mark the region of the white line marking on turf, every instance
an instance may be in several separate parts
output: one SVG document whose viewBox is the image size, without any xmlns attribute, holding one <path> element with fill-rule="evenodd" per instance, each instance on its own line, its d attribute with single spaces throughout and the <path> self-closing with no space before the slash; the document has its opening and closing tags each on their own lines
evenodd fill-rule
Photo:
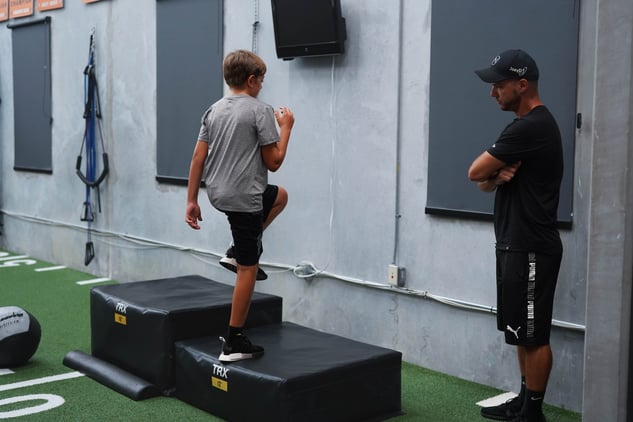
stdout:
<svg viewBox="0 0 633 422">
<path fill-rule="evenodd" d="M 9 256 L 1 258 L 0 257 L 0 261 L 4 261 L 13 260 L 19 259 L 28 258 L 28 255 L 18 255 L 14 256 Z"/>
<path fill-rule="evenodd" d="M 112 280 L 109 278 L 104 278 L 106 277 L 102 278 L 99 278 L 81 281 L 76 282 L 76 284 L 80 285 L 93 284 L 108 281 Z"/>
<path fill-rule="evenodd" d="M 486 407 L 495 406 L 499 405 L 517 396 L 519 394 L 512 392 L 506 392 L 490 398 L 477 402 L 476 404 L 482 407 Z"/>
<path fill-rule="evenodd" d="M 33 395 L 28 395 L 0 400 L 0 408 L 6 405 L 28 401 L 39 400 L 44 400 L 45 403 L 38 405 L 14 410 L 5 412 L 0 412 L 0 419 L 6 419 L 31 415 L 49 410 L 63 405 L 65 401 L 63 397 L 57 395 L 47 394 L 31 394 Z"/>
<path fill-rule="evenodd" d="M 43 384 L 51 382 L 65 380 L 84 376 L 84 374 L 76 371 L 63 374 L 35 379 L 26 381 L 18 382 L 10 384 L 0 385 L 0 391 L 6 391 L 19 388 L 27 387 L 35 385 Z"/>
<path fill-rule="evenodd" d="M 67 268 L 66 266 L 60 265 L 59 266 L 55 266 L 39 268 L 38 268 L 33 271 L 38 272 L 53 271 Z"/>
<path fill-rule="evenodd" d="M 11 370 L 7 368 L 0 368 L 0 376 L 5 375 L 13 374 L 14 372 Z"/>
</svg>

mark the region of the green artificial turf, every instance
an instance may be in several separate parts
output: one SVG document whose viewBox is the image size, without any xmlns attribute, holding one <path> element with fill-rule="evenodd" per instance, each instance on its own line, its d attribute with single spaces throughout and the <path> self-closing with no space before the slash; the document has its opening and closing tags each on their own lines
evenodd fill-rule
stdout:
<svg viewBox="0 0 633 422">
<path fill-rule="evenodd" d="M 394 422 L 417 421 L 459 422 L 470 421 L 486 421 L 480 415 L 480 408 L 475 404 L 484 399 L 498 395 L 503 392 L 494 388 L 471 382 L 403 362 L 402 367 L 402 410 L 406 414 L 399 418 L 393 419 Z M 580 414 L 545 404 L 544 409 L 548 422 L 580 422 L 582 418 Z"/>
<path fill-rule="evenodd" d="M 75 282 L 96 278 L 89 274 L 71 269 L 39 272 L 34 270 L 55 265 L 35 260 L 6 260 L 7 256 L 0 251 L 0 306 L 20 306 L 36 317 L 42 328 L 41 342 L 33 358 L 24 366 L 11 369 L 16 373 L 0 376 L 0 400 L 33 394 L 50 394 L 63 397 L 65 401 L 63 405 L 41 413 L 15 418 L 10 420 L 48 421 L 219 421 L 220 419 L 172 397 L 157 397 L 141 401 L 134 401 L 84 376 L 66 380 L 2 391 L 3 386 L 44 377 L 75 372 L 62 364 L 63 358 L 71 349 L 90 353 L 90 289 L 96 285 L 79 285 Z M 402 367 L 402 415 L 389 419 L 397 422 L 414 421 L 451 422 L 480 421 L 479 407 L 474 403 L 502 392 L 496 389 L 456 378 L 403 362 Z M 582 415 L 546 405 L 545 410 L 549 422 L 580 422 Z M 4 413 L 42 404 L 42 399 L 0 406 L 0 420 Z M 100 286 L 114 281 L 95 284 Z"/>
</svg>

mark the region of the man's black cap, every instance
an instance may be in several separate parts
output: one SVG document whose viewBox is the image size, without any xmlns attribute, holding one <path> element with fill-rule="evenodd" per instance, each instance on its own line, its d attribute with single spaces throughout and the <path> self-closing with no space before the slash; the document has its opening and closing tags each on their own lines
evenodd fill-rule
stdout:
<svg viewBox="0 0 633 422">
<path fill-rule="evenodd" d="M 533 81 L 539 80 L 539 71 L 535 62 L 531 56 L 522 50 L 518 49 L 513 49 L 502 52 L 493 59 L 489 67 L 474 71 L 484 82 L 491 83 L 499 82 L 504 80 L 513 79 L 515 80 L 522 79 Z"/>
</svg>

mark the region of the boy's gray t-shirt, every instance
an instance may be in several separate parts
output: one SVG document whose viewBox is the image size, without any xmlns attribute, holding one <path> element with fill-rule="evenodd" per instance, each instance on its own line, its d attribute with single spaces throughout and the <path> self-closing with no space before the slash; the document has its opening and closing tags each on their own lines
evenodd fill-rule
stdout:
<svg viewBox="0 0 633 422">
<path fill-rule="evenodd" d="M 251 96 L 244 94 L 224 97 L 212 105 L 203 115 L 198 139 L 208 143 L 208 152 L 204 167 L 203 178 L 209 200 L 214 207 L 222 211 L 243 212 L 257 212 L 262 210 L 262 195 L 268 183 L 268 170 L 263 161 L 260 147 L 276 142 L 280 139 L 272 106 L 266 104 Z"/>
</svg>

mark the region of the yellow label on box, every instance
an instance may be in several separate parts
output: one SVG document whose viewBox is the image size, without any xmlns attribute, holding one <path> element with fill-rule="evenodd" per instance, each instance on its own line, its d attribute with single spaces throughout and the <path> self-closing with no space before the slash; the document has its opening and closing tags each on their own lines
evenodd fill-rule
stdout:
<svg viewBox="0 0 633 422">
<path fill-rule="evenodd" d="M 115 313 L 114 316 L 114 320 L 115 322 L 123 325 L 127 325 L 127 323 L 126 316 L 121 314 Z"/>
<path fill-rule="evenodd" d="M 213 377 L 211 379 L 212 386 L 226 392 L 228 391 L 228 382 L 219 378 Z"/>
</svg>

